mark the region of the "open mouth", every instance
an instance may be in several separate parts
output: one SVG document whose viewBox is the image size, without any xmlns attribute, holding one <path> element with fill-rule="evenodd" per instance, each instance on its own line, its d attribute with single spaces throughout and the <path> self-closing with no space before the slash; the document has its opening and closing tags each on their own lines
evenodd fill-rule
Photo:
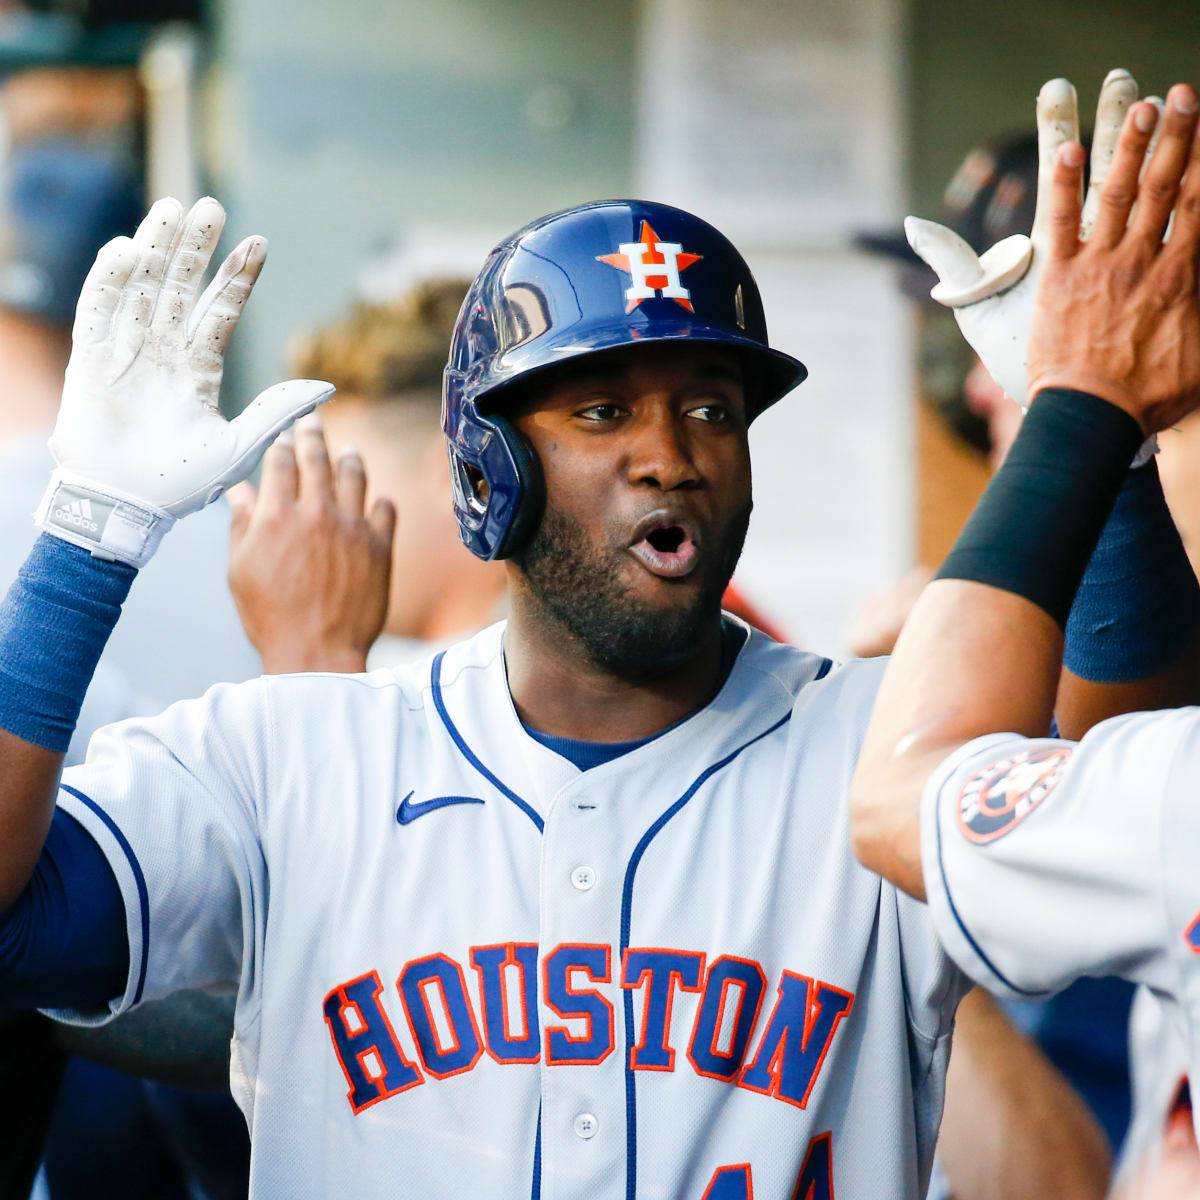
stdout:
<svg viewBox="0 0 1200 1200">
<path fill-rule="evenodd" d="M 630 547 L 630 553 L 653 574 L 663 578 L 682 578 L 695 569 L 699 559 L 699 547 L 691 531 L 686 524 L 672 522 L 669 517 L 658 519 L 651 517 L 640 524 L 637 531 L 638 537 Z"/>
</svg>

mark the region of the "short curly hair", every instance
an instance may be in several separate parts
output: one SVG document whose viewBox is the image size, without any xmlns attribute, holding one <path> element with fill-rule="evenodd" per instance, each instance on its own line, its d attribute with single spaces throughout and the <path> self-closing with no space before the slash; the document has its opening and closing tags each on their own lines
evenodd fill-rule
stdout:
<svg viewBox="0 0 1200 1200">
<path fill-rule="evenodd" d="M 288 353 L 291 371 L 299 376 L 328 380 L 344 393 L 370 401 L 383 401 L 413 393 L 432 393 L 439 396 L 453 325 L 470 284 L 467 280 L 445 278 L 424 280 L 396 300 L 385 303 L 357 303 L 349 313 L 322 327 L 295 336 Z"/>
</svg>

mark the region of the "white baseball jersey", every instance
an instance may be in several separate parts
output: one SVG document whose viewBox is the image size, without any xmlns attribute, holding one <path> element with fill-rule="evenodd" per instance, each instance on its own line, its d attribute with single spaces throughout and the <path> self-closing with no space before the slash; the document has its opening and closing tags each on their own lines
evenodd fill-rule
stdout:
<svg viewBox="0 0 1200 1200">
<path fill-rule="evenodd" d="M 1041 996 L 1060 989 L 1082 975 L 1117 975 L 1148 986 L 1162 1002 L 1195 1081 L 1200 1078 L 1200 806 L 1195 799 L 1200 776 L 1200 708 L 1119 717 L 1097 726 L 1079 743 L 998 734 L 974 740 L 946 760 L 930 780 L 922 805 L 922 850 L 925 885 L 939 935 L 960 966 L 990 991 L 1017 997 Z"/>
<path fill-rule="evenodd" d="M 112 1012 L 183 987 L 237 986 L 233 1089 L 252 1129 L 254 1197 L 541 1197 L 547 1200 L 772 1200 L 923 1196 L 936 1133 L 953 1010 L 967 982 L 940 949 L 924 908 L 858 865 L 849 850 L 846 794 L 883 663 L 854 663 L 826 675 L 829 662 L 751 634 L 719 695 L 704 709 L 626 756 L 582 772 L 524 731 L 507 690 L 500 625 L 426 663 L 358 676 L 294 675 L 217 688 L 150 721 L 126 722 L 96 736 L 86 764 L 65 774 L 61 802 L 100 842 L 117 874 L 127 907 L 130 979 Z"/>
</svg>

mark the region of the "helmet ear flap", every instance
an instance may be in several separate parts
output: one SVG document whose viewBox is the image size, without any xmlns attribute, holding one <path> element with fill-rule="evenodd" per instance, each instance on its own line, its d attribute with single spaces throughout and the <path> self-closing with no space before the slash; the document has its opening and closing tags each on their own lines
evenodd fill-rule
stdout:
<svg viewBox="0 0 1200 1200">
<path fill-rule="evenodd" d="M 539 524 L 545 504 L 545 484 L 540 462 L 532 446 L 513 422 L 498 414 L 491 414 L 488 419 L 494 425 L 507 446 L 515 466 L 521 490 L 521 497 L 494 557 L 498 559 L 511 558 L 525 547 Z"/>
</svg>

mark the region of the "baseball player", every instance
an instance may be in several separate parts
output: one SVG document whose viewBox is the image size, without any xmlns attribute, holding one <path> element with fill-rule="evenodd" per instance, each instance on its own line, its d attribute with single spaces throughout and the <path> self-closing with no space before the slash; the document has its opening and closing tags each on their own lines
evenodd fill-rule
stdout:
<svg viewBox="0 0 1200 1200">
<path fill-rule="evenodd" d="M 245 474 L 274 433 L 329 392 L 314 380 L 278 384 L 227 425 L 212 406 L 226 342 L 264 259 L 261 238 L 244 241 L 197 299 L 223 213 L 208 199 L 185 215 L 173 200 L 156 203 L 138 231 L 103 250 L 81 298 L 39 541 L 0 613 L 0 807 L 7 852 L 0 864 L 0 908 L 16 949 L 5 958 L 3 998 L 94 1021 L 184 986 L 237 989 L 232 1085 L 252 1130 L 254 1195 L 700 1197 L 922 1196 L 928 1178 L 954 1008 L 968 981 L 943 954 L 922 905 L 853 862 L 843 800 L 883 664 L 831 665 L 722 618 L 718 601 L 737 559 L 751 506 L 746 426 L 805 377 L 803 364 L 769 347 L 757 286 L 738 253 L 713 227 L 675 208 L 634 201 L 592 203 L 535 221 L 495 249 L 464 302 L 446 371 L 444 417 L 460 536 L 479 557 L 507 561 L 511 619 L 418 665 L 365 675 L 294 675 L 217 688 L 150 721 L 128 722 L 97 735 L 85 765 L 59 776 L 60 752 L 88 674 L 137 571 L 172 525 Z M 336 475 L 313 438 L 301 463 L 330 505 L 362 506 L 361 484 Z M 86 531 L 57 515 L 85 499 L 102 519 Z M 1048 308 L 1043 326 L 1065 342 L 1063 315 Z"/>
<path fill-rule="evenodd" d="M 1008 458 L 904 632 L 884 682 L 854 785 L 854 837 L 859 858 L 915 895 L 927 896 L 935 925 L 954 959 L 989 988 L 1015 996 L 1043 995 L 1084 974 L 1116 973 L 1148 986 L 1165 1005 L 1195 1081 L 1200 1063 L 1200 903 L 1196 867 L 1200 817 L 1191 797 L 1198 743 L 1196 709 L 1127 715 L 1103 722 L 1079 742 L 1040 738 L 1054 697 L 1067 607 L 1138 444 L 1200 404 L 1200 325 L 1196 269 L 1200 232 L 1200 148 L 1195 91 L 1181 84 L 1169 92 L 1160 141 L 1144 168 L 1156 113 L 1147 102 L 1131 105 L 1098 205 L 1081 225 L 1079 194 L 1083 154 L 1072 139 L 1058 152 L 1047 197 L 1044 243 L 1034 247 L 1040 315 L 1051 305 L 1072 305 L 1079 324 L 1071 331 L 1031 324 L 1027 351 L 1028 395 L 1037 397 Z M 978 337 L 993 302 L 1023 303 L 1010 276 L 1008 285 L 974 297 L 984 311 L 959 323 Z"/>
<path fill-rule="evenodd" d="M 21 142 L 4 149 L 0 207 L 0 355 L 6 369 L 0 410 L 0 575 L 9 580 L 27 556 L 35 534 L 30 520 L 54 463 L 45 444 L 54 424 L 79 290 L 99 246 L 117 233 L 128 230 L 144 210 L 141 181 L 113 150 L 60 137 Z M 176 698 L 196 695 L 217 680 L 241 681 L 260 672 L 258 657 L 240 627 L 223 569 L 230 542 L 228 509 L 217 503 L 189 523 L 143 575 L 126 611 L 127 623 L 108 644 L 89 689 L 65 761 L 82 763 L 90 734 L 102 725 L 133 715 L 152 715 Z M 138 1185 L 118 1148 L 99 1162 L 78 1127 L 94 1127 L 87 1117 L 142 1114 L 146 1103 L 141 1083 L 100 1073 L 94 1062 L 112 1063 L 93 1035 L 46 1023 L 31 1013 L 0 1014 L 0 1088 L 9 1096 L 21 1095 L 21 1120 L 5 1122 L 0 1134 L 0 1195 L 29 1195 L 29 1182 L 44 1151 L 48 1175 L 66 1196 L 71 1163 L 86 1160 L 87 1192 L 103 1190 L 106 1164 L 121 1163 L 129 1198 L 138 1195 Z M 143 1135 L 141 1163 L 158 1163 L 169 1153 Z M 168 1002 L 175 1011 L 199 1011 L 208 998 L 179 996 Z M 56 1130 L 71 1126 L 71 1137 L 56 1136 L 43 1148 L 52 1105 L 57 1105 Z M 55 1081 L 63 1046 L 90 1063 L 68 1060 L 63 1088 Z M 139 1055 L 114 1056 L 120 1069 L 134 1074 Z M 103 1038 L 132 1038 L 132 1030 L 118 1022 Z M 178 635 L 181 622 L 195 631 L 183 645 Z M 177 1057 L 158 1063 L 173 1072 L 181 1065 Z M 156 1035 L 154 1053 L 168 1044 Z M 230 1146 L 222 1155 L 227 1162 L 235 1158 Z"/>
<path fill-rule="evenodd" d="M 267 677 L 98 736 L 86 764 L 55 788 L 60 697 L 165 526 L 231 482 L 275 429 L 325 395 L 319 383 L 280 384 L 229 426 L 204 410 L 225 336 L 261 262 L 261 241 L 240 246 L 200 303 L 191 284 L 220 229 L 220 208 L 158 203 L 132 239 L 106 249 L 82 300 L 42 538 L 8 607 L 17 626 L 48 619 L 39 588 L 77 612 L 55 628 L 77 651 L 40 703 L 6 722 L 3 808 L 15 832 L 4 865 L 3 904 L 15 901 L 38 859 L 49 800 L 60 791 L 56 827 L 82 826 L 115 882 L 119 951 L 114 971 L 97 933 L 61 949 L 38 1000 L 86 1014 L 121 1009 L 183 985 L 239 988 L 233 1086 L 254 1136 L 253 1190 L 260 1195 L 386 1194 L 766 1196 L 873 1192 L 884 1179 L 897 1195 L 921 1195 L 934 1138 L 950 1024 L 960 985 L 919 910 L 851 861 L 841 804 L 794 801 L 844 790 L 879 666 L 843 670 L 721 620 L 719 603 L 750 515 L 746 423 L 804 377 L 800 363 L 768 347 L 756 285 L 739 256 L 713 228 L 675 209 L 634 203 L 590 205 L 534 223 L 495 251 L 466 301 L 447 372 L 446 425 L 463 539 L 483 557 L 510 559 L 512 619 L 420 666 L 376 675 Z M 81 497 L 110 518 L 92 541 L 54 523 L 57 509 Z M 887 1096 L 886 1135 L 866 1098 Z M 42 654 L 18 628 L 9 647 Z M 7 659 L 8 679 L 37 667 Z M 89 918 L 106 911 L 94 887 Z"/>
</svg>

